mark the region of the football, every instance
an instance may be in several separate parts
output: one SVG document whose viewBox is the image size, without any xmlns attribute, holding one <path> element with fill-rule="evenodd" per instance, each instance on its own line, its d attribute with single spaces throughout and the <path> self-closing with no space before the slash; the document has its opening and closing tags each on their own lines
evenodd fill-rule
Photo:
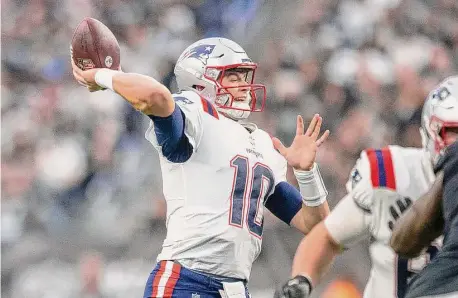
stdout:
<svg viewBox="0 0 458 298">
<path fill-rule="evenodd" d="M 91 18 L 85 18 L 77 27 L 74 32 L 70 47 L 72 58 L 77 66 L 82 69 L 99 68 L 109 68 L 114 70 L 118 70 L 120 63 L 120 48 L 117 39 L 108 27 L 98 20 Z"/>
</svg>

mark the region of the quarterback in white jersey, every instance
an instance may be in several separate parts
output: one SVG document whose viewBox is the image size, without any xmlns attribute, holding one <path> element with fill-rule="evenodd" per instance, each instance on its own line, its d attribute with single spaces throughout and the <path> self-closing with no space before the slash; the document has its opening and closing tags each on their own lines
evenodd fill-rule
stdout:
<svg viewBox="0 0 458 298">
<path fill-rule="evenodd" d="M 218 114 L 216 110 L 205 111 L 205 105 L 210 106 L 208 102 L 192 91 L 185 91 L 173 96 L 189 124 L 185 128 L 185 133 L 190 143 L 197 149 L 186 163 L 173 163 L 160 153 L 160 158 L 163 181 L 163 190 L 167 203 L 167 234 L 159 260 L 179 260 L 180 264 L 188 268 L 219 275 L 244 279 L 248 278 L 252 263 L 260 251 L 261 245 L 263 210 L 262 206 L 280 182 L 286 181 L 286 163 L 284 158 L 274 149 L 269 135 L 254 125 L 242 125 Z M 153 121 L 146 134 L 147 139 L 161 152 Z"/>
<path fill-rule="evenodd" d="M 296 137 L 290 147 L 285 147 L 282 143 L 251 123 L 243 122 L 251 112 L 263 110 L 265 98 L 265 86 L 253 83 L 256 66 L 237 43 L 223 38 L 207 38 L 192 44 L 180 56 L 175 67 L 175 74 L 180 92 L 172 95 L 169 90 L 152 78 L 137 74 L 130 74 L 104 69 L 80 70 L 73 64 L 75 78 L 92 91 L 105 88 L 116 92 L 152 120 L 145 136 L 157 150 L 160 156 L 164 195 L 167 202 L 167 235 L 156 266 L 147 281 L 144 297 L 248 297 L 247 284 L 252 264 L 260 252 L 263 227 L 264 206 L 280 219 L 306 233 L 329 213 L 326 199 L 327 193 L 315 162 L 317 148 L 327 138 L 328 130 L 319 138 L 322 120 L 319 115 L 315 115 L 306 131 L 301 116 L 297 120 Z M 299 186 L 299 191 L 286 181 L 286 163 L 293 167 Z"/>
<path fill-rule="evenodd" d="M 370 239 L 370 253 L 372 265 L 369 279 L 364 292 L 364 298 L 403 298 L 407 288 L 407 284 L 413 274 L 418 273 L 437 252 L 440 245 L 440 239 L 431 245 L 426 252 L 416 259 L 407 259 L 399 257 L 390 247 L 389 242 L 394 224 L 401 214 L 407 210 L 414 201 L 427 192 L 434 179 L 434 175 L 430 155 L 426 150 L 417 148 L 405 148 L 397 146 L 390 146 L 379 150 L 370 149 L 363 151 L 351 173 L 347 186 L 348 193 L 324 221 L 314 227 L 311 233 L 305 237 L 298 248 L 293 265 L 293 277 L 282 289 L 277 295 L 281 297 L 297 298 L 308 297 L 314 284 L 317 284 L 335 256 L 356 242 L 364 238 Z"/>
</svg>

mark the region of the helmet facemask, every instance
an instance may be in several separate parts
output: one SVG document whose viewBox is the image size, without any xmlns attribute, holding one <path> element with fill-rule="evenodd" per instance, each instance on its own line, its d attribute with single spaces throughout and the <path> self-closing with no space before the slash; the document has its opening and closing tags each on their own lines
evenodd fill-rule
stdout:
<svg viewBox="0 0 458 298">
<path fill-rule="evenodd" d="M 431 119 L 430 124 L 431 134 L 435 144 L 435 149 L 438 153 L 443 150 L 457 139 L 452 137 L 454 134 L 458 134 L 458 122 L 447 122 L 442 120 L 437 117 L 433 116 Z"/>
<path fill-rule="evenodd" d="M 457 140 L 458 132 L 458 103 L 455 86 L 456 82 L 456 77 L 452 77 L 444 81 L 437 89 L 430 93 L 423 107 L 422 116 L 421 133 L 423 146 L 430 155 L 433 164 L 435 165 L 438 161 L 440 157 L 444 152 L 447 146 Z"/>
<path fill-rule="evenodd" d="M 216 37 L 214 38 L 205 38 L 194 43 L 184 50 L 178 59 L 174 72 L 179 90 L 191 90 L 197 93 L 202 97 L 216 105 L 217 110 L 224 115 L 234 120 L 246 119 L 251 112 L 263 111 L 266 98 L 265 86 L 260 84 L 254 84 L 254 77 L 257 66 L 248 56 L 243 48 L 233 41 L 223 38 Z M 243 74 L 243 78 L 239 78 L 238 82 L 232 82 L 225 79 L 229 73 Z"/>
<path fill-rule="evenodd" d="M 218 111 L 221 113 L 234 120 L 241 120 L 247 118 L 251 112 L 259 112 L 264 110 L 266 95 L 265 86 L 260 84 L 254 84 L 254 76 L 257 65 L 253 63 L 247 63 L 245 64 L 240 64 L 224 66 L 210 66 L 206 67 L 204 77 L 214 83 L 216 87 L 216 94 L 214 102 Z M 224 78 L 228 79 L 229 83 L 225 82 Z M 232 80 L 235 84 L 230 84 Z"/>
</svg>

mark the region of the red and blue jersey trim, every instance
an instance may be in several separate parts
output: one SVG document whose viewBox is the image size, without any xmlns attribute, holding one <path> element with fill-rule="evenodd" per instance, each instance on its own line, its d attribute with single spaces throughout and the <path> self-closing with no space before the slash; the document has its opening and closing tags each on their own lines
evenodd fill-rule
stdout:
<svg viewBox="0 0 458 298">
<path fill-rule="evenodd" d="M 217 119 L 219 119 L 219 117 L 218 113 L 211 103 L 207 100 L 205 98 L 201 97 L 201 100 L 204 111 Z"/>
<path fill-rule="evenodd" d="M 373 187 L 385 187 L 396 191 L 396 183 L 392 158 L 391 152 L 388 147 L 381 149 L 368 149 L 366 152 L 369 160 L 371 172 L 371 178 Z"/>
</svg>

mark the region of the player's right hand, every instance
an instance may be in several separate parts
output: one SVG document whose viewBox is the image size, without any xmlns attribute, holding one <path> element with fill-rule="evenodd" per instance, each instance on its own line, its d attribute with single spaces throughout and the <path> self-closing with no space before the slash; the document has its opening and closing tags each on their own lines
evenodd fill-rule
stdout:
<svg viewBox="0 0 458 298">
<path fill-rule="evenodd" d="M 307 277 L 299 275 L 289 280 L 280 290 L 275 292 L 274 298 L 307 298 L 310 296 L 312 289 L 311 283 Z"/>
<path fill-rule="evenodd" d="M 98 90 L 103 90 L 105 89 L 101 87 L 96 83 L 95 79 L 95 76 L 96 72 L 101 68 L 94 68 L 82 70 L 76 65 L 73 59 L 74 58 L 70 58 L 71 61 L 74 79 L 75 78 L 79 84 L 87 88 L 91 92 L 100 91 Z M 120 66 L 118 71 L 122 71 Z"/>
<path fill-rule="evenodd" d="M 73 59 L 74 58 L 70 58 L 72 66 L 73 74 L 74 77 L 80 85 L 87 87 L 90 92 L 93 92 L 98 91 L 104 89 L 98 85 L 95 81 L 95 76 L 96 72 L 100 69 L 96 68 L 95 68 L 84 70 L 80 69 L 75 63 Z"/>
</svg>

